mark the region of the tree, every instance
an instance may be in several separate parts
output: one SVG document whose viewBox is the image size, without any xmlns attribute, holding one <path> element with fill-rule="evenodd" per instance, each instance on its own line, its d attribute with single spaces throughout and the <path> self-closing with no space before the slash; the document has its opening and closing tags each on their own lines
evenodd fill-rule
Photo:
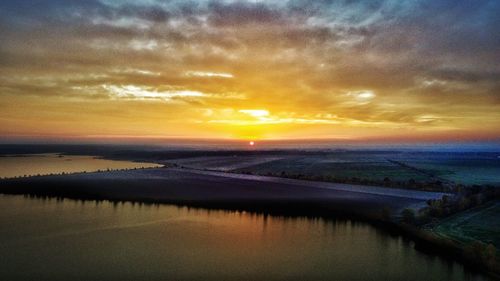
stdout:
<svg viewBox="0 0 500 281">
<path fill-rule="evenodd" d="M 382 220 L 386 221 L 390 221 L 391 215 L 391 209 L 388 207 L 384 207 L 381 211 L 381 216 Z"/>
<path fill-rule="evenodd" d="M 390 186 L 391 184 L 391 179 L 389 177 L 385 177 L 383 180 L 385 186 Z"/>
<path fill-rule="evenodd" d="M 403 210 L 401 214 L 403 222 L 407 223 L 412 224 L 415 222 L 415 212 L 414 210 L 410 208 L 407 208 Z"/>
<path fill-rule="evenodd" d="M 496 248 L 493 244 L 489 243 L 485 248 L 483 252 L 483 258 L 486 264 L 490 266 L 495 264 L 496 258 Z"/>
</svg>

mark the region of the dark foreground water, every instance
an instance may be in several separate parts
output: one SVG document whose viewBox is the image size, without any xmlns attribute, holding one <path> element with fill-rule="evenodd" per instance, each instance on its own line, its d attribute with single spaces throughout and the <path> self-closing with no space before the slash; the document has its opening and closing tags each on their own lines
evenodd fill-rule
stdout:
<svg viewBox="0 0 500 281">
<path fill-rule="evenodd" d="M 486 280 L 467 271 L 459 264 L 421 253 L 415 250 L 412 244 L 366 224 L 347 220 L 328 221 L 320 219 L 293 218 L 282 218 L 244 213 L 181 208 L 165 205 L 157 206 L 126 203 L 120 204 L 48 199 L 31 199 L 20 196 L 0 196 L 0 280 L 193 280 L 457 280 Z"/>
</svg>

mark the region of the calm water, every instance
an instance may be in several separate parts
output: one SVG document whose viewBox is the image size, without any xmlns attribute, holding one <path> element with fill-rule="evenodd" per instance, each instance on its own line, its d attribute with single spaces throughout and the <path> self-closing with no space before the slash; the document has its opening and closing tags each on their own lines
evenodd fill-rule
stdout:
<svg viewBox="0 0 500 281">
<path fill-rule="evenodd" d="M 48 199 L 31 199 L 20 196 L 0 195 L 0 280 L 221 280 L 458 280 L 486 280 L 465 270 L 461 265 L 423 254 L 413 249 L 412 244 L 365 224 L 342 220 L 332 221 L 309 219 L 289 219 L 244 213 L 181 208 L 165 205 L 157 206 L 126 203 L 120 204 Z"/>
<path fill-rule="evenodd" d="M 119 161 L 102 159 L 92 156 L 64 155 L 54 154 L 49 154 L 16 155 L 8 156 L 4 156 L 0 157 L 0 178 L 5 178 L 21 176 L 38 175 L 45 175 L 53 173 L 61 173 L 94 172 L 100 170 L 115 170 L 124 169 L 157 167 L 162 165 L 150 163 L 145 163 L 126 161 Z"/>
</svg>

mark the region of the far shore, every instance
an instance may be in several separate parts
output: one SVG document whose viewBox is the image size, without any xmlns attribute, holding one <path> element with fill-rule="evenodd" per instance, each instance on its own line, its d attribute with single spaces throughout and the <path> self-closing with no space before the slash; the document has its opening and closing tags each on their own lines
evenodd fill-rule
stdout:
<svg viewBox="0 0 500 281">
<path fill-rule="evenodd" d="M 314 182 L 262 176 L 242 175 L 220 172 L 209 172 L 189 169 L 169 168 L 143 169 L 99 172 L 6 179 L 0 182 L 0 192 L 14 194 L 27 194 L 78 199 L 136 201 L 159 203 L 205 205 L 249 205 L 253 206 L 272 205 L 278 203 L 300 205 L 300 204 L 325 205 L 333 211 L 364 216 L 380 215 L 384 211 L 389 211 L 391 215 L 397 216 L 403 208 L 425 204 L 425 200 L 442 198 L 442 193 L 393 189 L 391 188 Z"/>
</svg>

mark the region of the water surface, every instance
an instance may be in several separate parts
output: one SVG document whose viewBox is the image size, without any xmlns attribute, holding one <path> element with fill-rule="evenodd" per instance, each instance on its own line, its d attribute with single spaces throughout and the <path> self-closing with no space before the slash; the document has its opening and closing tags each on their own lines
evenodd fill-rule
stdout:
<svg viewBox="0 0 500 281">
<path fill-rule="evenodd" d="M 115 170 L 139 168 L 146 168 L 159 167 L 162 165 L 151 163 L 147 163 L 127 161 L 109 160 L 93 156 L 73 155 L 64 155 L 53 153 L 45 154 L 29 154 L 5 155 L 0 157 L 0 178 L 5 178 L 40 175 L 67 173 L 89 172 L 93 172 L 101 170 Z"/>
<path fill-rule="evenodd" d="M 460 264 L 424 254 L 415 250 L 411 242 L 390 235 L 369 225 L 348 220 L 331 220 L 300 218 L 285 218 L 238 212 L 212 211 L 165 205 L 116 204 L 108 202 L 101 202 L 46 199 L 32 199 L 21 196 L 0 195 L 0 253 L 0 280 L 228 280 L 458 280 L 487 280 L 466 270 Z"/>
</svg>

